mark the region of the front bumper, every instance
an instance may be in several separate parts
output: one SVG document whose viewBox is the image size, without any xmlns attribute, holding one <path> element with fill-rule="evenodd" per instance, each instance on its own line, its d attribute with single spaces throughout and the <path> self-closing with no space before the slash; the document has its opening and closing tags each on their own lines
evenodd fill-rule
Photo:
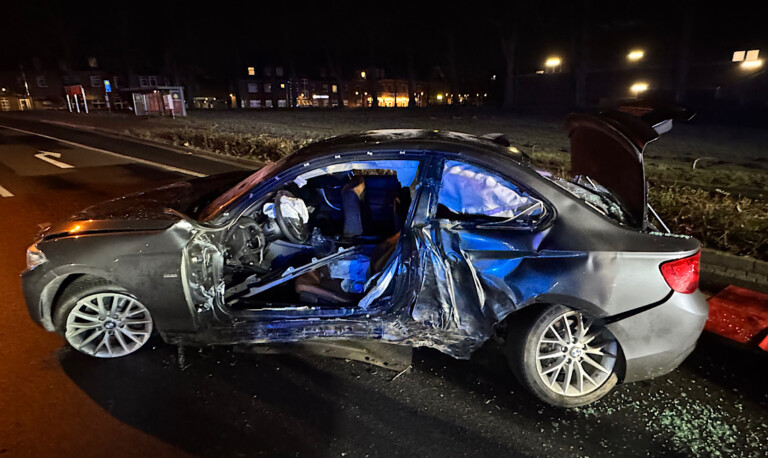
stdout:
<svg viewBox="0 0 768 458">
<path fill-rule="evenodd" d="M 607 327 L 617 338 L 621 346 L 626 363 L 624 377 L 624 382 L 630 382 L 647 379 L 663 375 L 677 368 L 694 349 L 708 316 L 708 305 L 703 294 L 697 291 L 692 294 L 673 293 L 667 301 L 651 309 L 610 324 Z"/>
<path fill-rule="evenodd" d="M 44 263 L 32 269 L 23 271 L 21 275 L 21 284 L 25 300 L 30 317 L 36 323 L 49 331 L 54 331 L 54 327 L 52 321 L 50 313 L 50 308 L 53 298 L 47 296 L 52 296 L 63 279 L 51 271 L 48 263 Z"/>
</svg>

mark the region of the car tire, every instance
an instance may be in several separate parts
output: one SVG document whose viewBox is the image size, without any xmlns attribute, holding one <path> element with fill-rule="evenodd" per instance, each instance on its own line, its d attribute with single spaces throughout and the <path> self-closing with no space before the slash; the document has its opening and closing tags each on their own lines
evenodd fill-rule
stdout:
<svg viewBox="0 0 768 458">
<path fill-rule="evenodd" d="M 611 391 L 618 381 L 618 371 L 622 359 L 618 342 L 612 334 L 584 312 L 559 305 L 553 305 L 520 312 L 524 315 L 511 319 L 507 327 L 506 354 L 512 371 L 521 384 L 540 400 L 554 406 L 568 408 L 582 406 L 596 401 Z"/>
<path fill-rule="evenodd" d="M 56 332 L 64 338 L 70 346 L 87 355 L 102 358 L 114 358 L 131 354 L 144 346 L 151 336 L 153 328 L 153 321 L 147 308 L 126 290 L 103 279 L 83 277 L 70 284 L 61 294 L 53 313 L 53 321 Z"/>
</svg>

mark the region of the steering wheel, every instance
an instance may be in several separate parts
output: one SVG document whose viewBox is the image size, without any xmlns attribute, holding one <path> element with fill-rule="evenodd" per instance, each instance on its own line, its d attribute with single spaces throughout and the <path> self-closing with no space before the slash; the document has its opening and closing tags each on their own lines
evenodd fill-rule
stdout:
<svg viewBox="0 0 768 458">
<path fill-rule="evenodd" d="M 297 198 L 287 191 L 281 190 L 276 193 L 274 204 L 275 219 L 280 229 L 284 235 L 290 242 L 298 244 L 304 244 L 309 238 L 310 234 L 308 224 L 301 219 L 298 215 L 284 215 L 282 205 L 290 201 L 298 205 L 300 211 L 302 206 L 305 215 L 307 211 L 306 206 L 302 200 Z"/>
</svg>

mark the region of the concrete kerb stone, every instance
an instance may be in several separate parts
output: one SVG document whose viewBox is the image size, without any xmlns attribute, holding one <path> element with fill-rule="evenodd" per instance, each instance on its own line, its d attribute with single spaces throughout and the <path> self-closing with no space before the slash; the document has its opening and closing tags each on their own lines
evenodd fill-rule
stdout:
<svg viewBox="0 0 768 458">
<path fill-rule="evenodd" d="M 702 252 L 701 264 L 702 282 L 712 282 L 720 286 L 727 283 L 763 292 L 768 292 L 768 262 L 761 261 L 747 256 L 738 256 L 710 249 L 704 248 Z"/>
<path fill-rule="evenodd" d="M 704 248 L 702 251 L 702 255 L 701 259 L 702 263 L 717 265 L 731 268 L 748 272 L 754 272 L 755 265 L 758 261 L 753 258 L 745 256 L 739 256 L 715 250 Z"/>
</svg>

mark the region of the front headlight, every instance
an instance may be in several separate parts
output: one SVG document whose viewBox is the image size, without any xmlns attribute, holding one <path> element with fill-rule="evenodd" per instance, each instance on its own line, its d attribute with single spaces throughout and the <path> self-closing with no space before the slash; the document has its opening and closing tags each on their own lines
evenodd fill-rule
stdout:
<svg viewBox="0 0 768 458">
<path fill-rule="evenodd" d="M 27 269 L 31 270 L 40 265 L 47 262 L 47 258 L 43 252 L 39 250 L 36 244 L 29 246 L 26 252 L 26 257 Z"/>
</svg>

